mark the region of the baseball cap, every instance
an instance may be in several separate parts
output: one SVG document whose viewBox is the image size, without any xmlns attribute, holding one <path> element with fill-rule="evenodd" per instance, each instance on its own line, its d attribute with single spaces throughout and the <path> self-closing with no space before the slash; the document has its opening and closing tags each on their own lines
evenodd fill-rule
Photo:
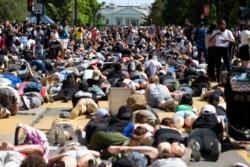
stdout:
<svg viewBox="0 0 250 167">
<path fill-rule="evenodd" d="M 106 116 L 107 114 L 108 116 L 108 112 L 107 109 L 103 108 L 101 108 L 97 109 L 94 113 L 91 114 L 94 115 L 98 115 L 102 117 Z"/>
<path fill-rule="evenodd" d="M 206 114 L 215 114 L 216 112 L 216 110 L 214 106 L 209 104 L 207 105 L 206 105 L 202 107 L 202 112 L 201 110 L 202 114 L 208 115 Z"/>
</svg>

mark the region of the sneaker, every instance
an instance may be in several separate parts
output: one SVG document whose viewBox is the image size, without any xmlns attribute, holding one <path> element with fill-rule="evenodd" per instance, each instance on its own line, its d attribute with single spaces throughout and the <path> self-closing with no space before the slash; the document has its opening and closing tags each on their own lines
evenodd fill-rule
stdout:
<svg viewBox="0 0 250 167">
<path fill-rule="evenodd" d="M 218 140 L 214 140 L 211 144 L 211 160 L 213 161 L 217 161 L 219 157 L 221 150 L 221 146 Z"/>
<path fill-rule="evenodd" d="M 56 141 L 56 127 L 54 126 L 52 126 L 47 135 L 47 137 L 48 141 L 51 146 L 55 145 Z"/>
<path fill-rule="evenodd" d="M 66 139 L 64 135 L 64 131 L 62 127 L 56 127 L 56 140 L 59 145 L 59 147 L 63 147 L 65 143 Z"/>
<path fill-rule="evenodd" d="M 192 151 L 192 149 L 187 147 L 186 149 L 185 147 L 185 150 L 184 155 L 180 158 L 188 165 L 191 159 Z"/>
<path fill-rule="evenodd" d="M 200 148 L 199 143 L 195 141 L 191 141 L 188 145 L 188 147 L 192 149 L 191 158 L 195 159 L 194 160 L 194 161 L 199 162 L 201 158 Z"/>
<path fill-rule="evenodd" d="M 247 165 L 239 162 L 237 163 L 235 163 L 231 166 L 234 167 L 249 167 Z"/>
<path fill-rule="evenodd" d="M 4 107 L 0 107 L 0 118 L 8 118 L 9 117 L 11 113 L 10 114 L 9 110 Z"/>
<path fill-rule="evenodd" d="M 25 109 L 27 110 L 31 109 L 30 102 L 30 100 L 26 97 L 28 96 L 23 95 L 21 98 L 22 101 Z"/>
</svg>

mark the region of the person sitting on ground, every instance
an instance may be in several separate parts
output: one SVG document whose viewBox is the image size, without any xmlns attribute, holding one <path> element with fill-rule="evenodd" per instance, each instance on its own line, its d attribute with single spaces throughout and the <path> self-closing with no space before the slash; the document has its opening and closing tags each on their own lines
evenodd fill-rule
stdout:
<svg viewBox="0 0 250 167">
<path fill-rule="evenodd" d="M 131 70 L 130 74 L 130 78 L 133 82 L 135 86 L 136 90 L 144 90 L 146 86 L 148 83 L 148 77 L 146 73 L 144 71 L 143 66 L 141 62 L 136 63 L 138 64 L 133 64 L 135 65 L 135 69 L 133 70 Z"/>
<path fill-rule="evenodd" d="M 99 69 L 95 69 L 97 70 L 94 70 L 92 74 L 92 78 L 88 79 L 87 78 L 87 82 L 88 84 L 90 89 L 96 93 L 98 99 L 102 99 L 102 98 L 106 97 L 106 93 L 104 93 L 104 91 L 101 87 L 102 83 L 106 82 L 106 76 L 102 75 L 101 71 Z"/>
<path fill-rule="evenodd" d="M 195 161 L 200 161 L 201 156 L 201 152 L 206 152 L 210 154 L 211 156 L 211 160 L 214 161 L 218 161 L 221 150 L 221 143 L 220 143 L 223 130 L 223 124 L 219 117 L 217 116 L 215 107 L 212 105 L 208 104 L 204 106 L 203 106 L 201 110 L 200 116 L 193 122 L 192 127 L 193 130 L 190 133 L 187 141 L 188 145 L 192 150 L 192 157 L 193 157 Z"/>
<path fill-rule="evenodd" d="M 96 151 L 92 150 L 89 150 L 85 147 L 81 146 L 80 147 L 78 143 L 72 143 L 74 144 L 70 144 L 66 151 L 61 153 L 57 155 L 51 156 L 49 159 L 49 165 L 53 165 L 56 164 L 59 166 L 75 167 L 76 166 L 83 167 L 88 166 L 97 166 L 101 164 L 100 155 L 100 153 Z"/>
<path fill-rule="evenodd" d="M 73 94 L 72 98 L 72 102 L 73 108 L 71 111 L 71 118 L 73 119 L 80 115 L 86 114 L 90 114 L 97 110 L 99 108 L 98 105 L 98 99 L 97 99 L 95 94 L 89 91 L 89 87 L 87 83 L 88 82 L 82 81 L 84 82 L 79 83 L 78 91 Z"/>
<path fill-rule="evenodd" d="M 167 86 L 160 84 L 159 79 L 160 78 L 156 75 L 149 77 L 149 83 L 146 87 L 145 92 L 145 98 L 147 102 L 147 104 L 151 106 L 152 107 L 154 107 L 165 110 L 166 111 L 174 111 L 175 107 L 175 102 L 170 93 L 167 87 Z"/>
<path fill-rule="evenodd" d="M 196 113 L 193 108 L 192 106 L 193 104 L 193 100 L 191 95 L 189 94 L 183 94 L 180 103 L 176 108 L 175 112 L 173 116 L 173 120 L 175 125 L 178 129 L 180 129 L 185 126 L 190 129 L 192 128 L 192 124 L 195 120 L 197 117 Z"/>
</svg>

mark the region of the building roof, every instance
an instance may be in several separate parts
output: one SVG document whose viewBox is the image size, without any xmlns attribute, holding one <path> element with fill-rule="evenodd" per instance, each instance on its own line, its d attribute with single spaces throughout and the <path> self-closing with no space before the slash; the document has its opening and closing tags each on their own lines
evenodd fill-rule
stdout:
<svg viewBox="0 0 250 167">
<path fill-rule="evenodd" d="M 150 8 L 142 8 L 139 6 L 116 6 L 114 7 L 106 7 L 102 8 L 100 12 L 105 15 L 116 14 L 122 14 L 123 12 L 128 13 L 136 13 L 141 14 L 148 15 L 150 10 L 148 9 Z"/>
</svg>

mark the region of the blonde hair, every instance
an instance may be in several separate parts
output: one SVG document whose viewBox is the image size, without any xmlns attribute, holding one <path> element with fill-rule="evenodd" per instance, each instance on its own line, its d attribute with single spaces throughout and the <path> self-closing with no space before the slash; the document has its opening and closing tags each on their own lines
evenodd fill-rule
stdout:
<svg viewBox="0 0 250 167">
<path fill-rule="evenodd" d="M 152 75 L 154 76 L 150 76 L 149 79 L 149 83 L 153 83 L 158 84 L 160 83 L 160 80 L 158 76 L 156 75 Z"/>
</svg>

